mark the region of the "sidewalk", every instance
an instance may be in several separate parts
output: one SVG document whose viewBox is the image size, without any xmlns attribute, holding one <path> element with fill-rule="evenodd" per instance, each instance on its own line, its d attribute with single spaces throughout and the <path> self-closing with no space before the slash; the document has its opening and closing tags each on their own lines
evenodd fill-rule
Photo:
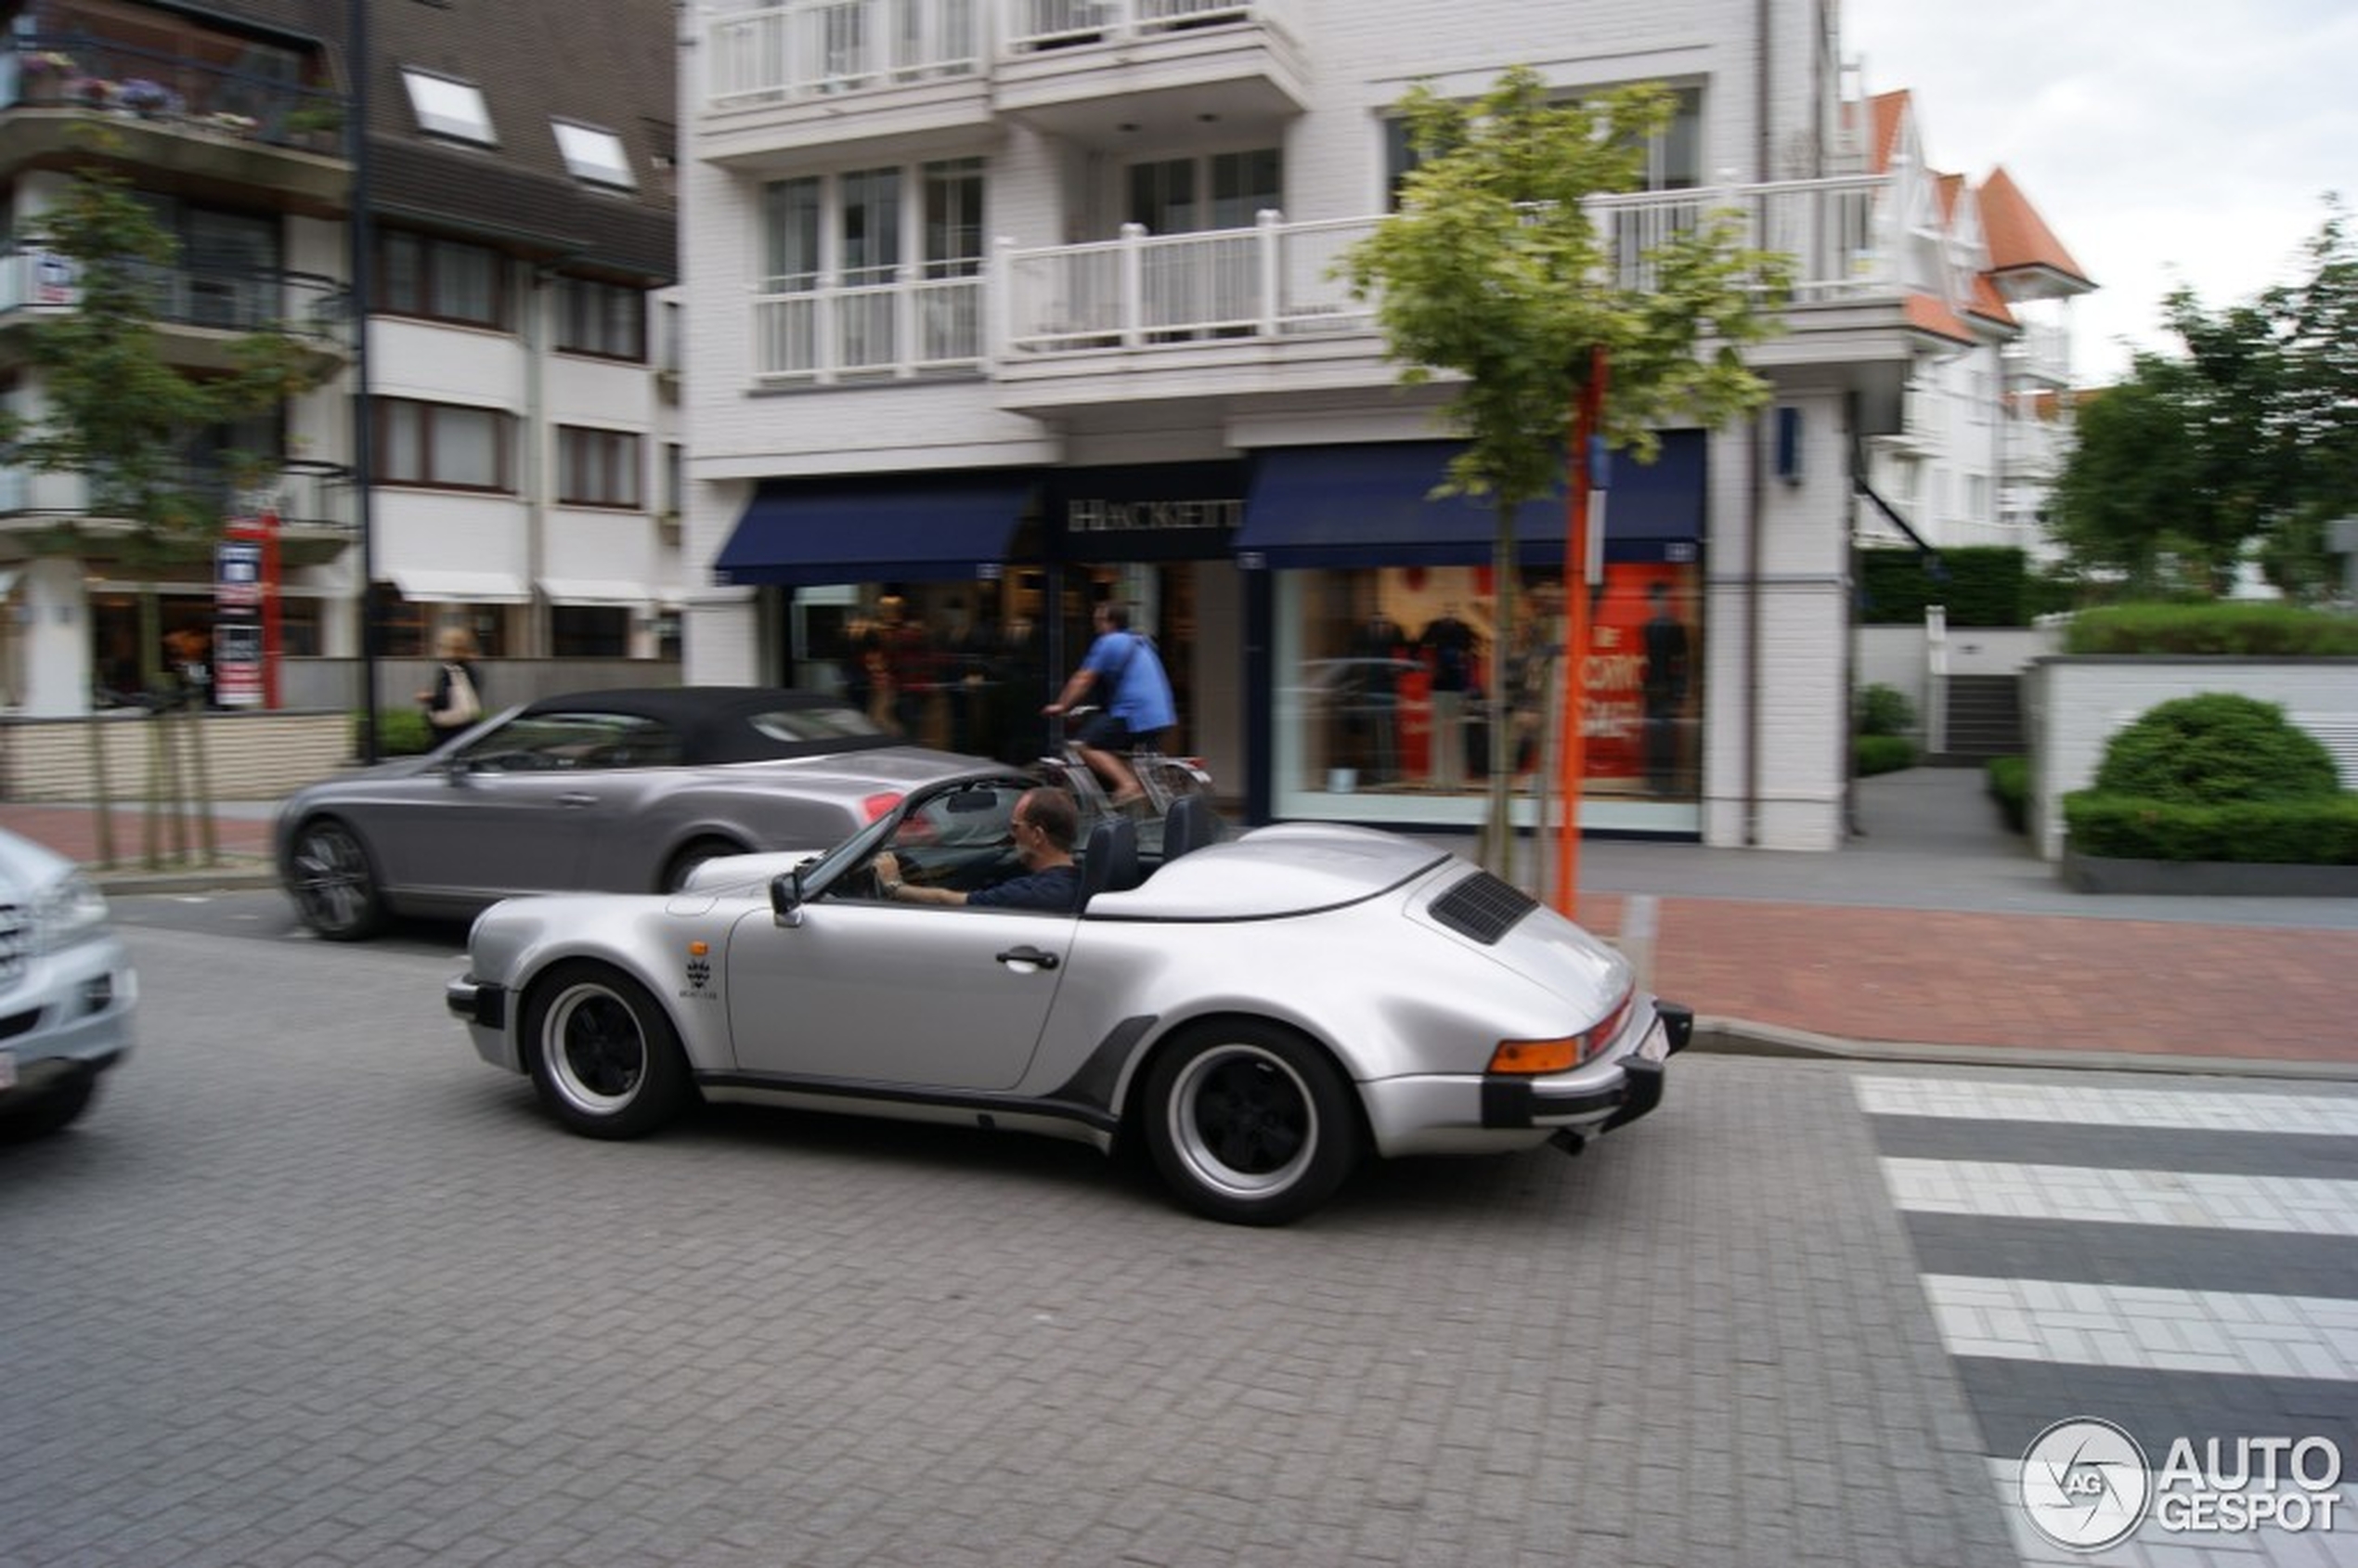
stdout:
<svg viewBox="0 0 2358 1568">
<path fill-rule="evenodd" d="M 1837 853 L 1802 854 L 1612 840 L 1581 845 L 1579 918 L 1595 932 L 1622 942 L 1660 993 L 1695 1007 L 1704 1048 L 1917 1059 L 2153 1067 L 2358 1078 L 2358 900 L 2110 898 L 2073 893 L 2000 823 L 1976 771 L 1919 769 L 1862 784 L 1858 837 Z M 156 874 L 123 868 L 99 875 L 110 895 L 270 885 L 268 804 L 237 802 L 216 809 L 220 870 Z M 96 854 L 96 818 L 90 807 L 0 805 L 0 825 L 86 862 Z M 144 844 L 141 814 L 134 808 L 114 816 L 117 866 L 136 869 Z M 1649 950 L 1640 912 L 1652 909 L 1655 931 Z"/>
</svg>

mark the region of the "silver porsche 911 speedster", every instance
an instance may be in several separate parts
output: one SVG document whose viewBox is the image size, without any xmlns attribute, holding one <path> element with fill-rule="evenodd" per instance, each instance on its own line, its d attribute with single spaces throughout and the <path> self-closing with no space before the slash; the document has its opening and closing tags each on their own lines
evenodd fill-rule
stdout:
<svg viewBox="0 0 2358 1568">
<path fill-rule="evenodd" d="M 647 1134 L 703 1097 L 1043 1132 L 1114 1148 L 1135 1142 L 1181 1201 L 1213 1219 L 1267 1225 L 1297 1219 L 1333 1195 L 1363 1154 L 1507 1153 L 1551 1141 L 1567 1149 L 1645 1114 L 1660 1101 L 1666 1057 L 1688 1043 L 1691 1014 L 1638 991 L 1623 956 L 1505 882 L 1428 843 L 1364 828 L 1288 823 L 1224 836 L 1198 801 L 1181 802 L 1163 824 L 1163 854 L 1143 868 L 1126 819 L 1090 826 L 1073 895 L 1053 909 L 908 901 L 909 887 L 962 893 L 998 885 L 1031 841 L 1019 810 L 1031 780 L 978 772 L 922 788 L 823 854 L 765 853 L 707 861 L 673 894 L 573 894 L 512 899 L 485 911 L 471 929 L 468 969 L 445 992 L 486 1061 L 530 1077 L 547 1111 L 577 1132 L 609 1138 Z"/>
</svg>

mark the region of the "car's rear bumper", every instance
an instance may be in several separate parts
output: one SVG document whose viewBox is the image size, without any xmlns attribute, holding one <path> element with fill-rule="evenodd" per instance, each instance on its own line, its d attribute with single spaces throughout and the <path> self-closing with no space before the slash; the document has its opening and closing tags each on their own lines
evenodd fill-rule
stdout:
<svg viewBox="0 0 2358 1568">
<path fill-rule="evenodd" d="M 1567 1136 L 1575 1142 L 1622 1126 L 1652 1111 L 1663 1098 L 1667 1057 L 1685 1048 L 1692 1033 L 1692 1010 L 1674 1004 L 1656 1003 L 1655 1016 L 1642 1034 L 1626 1049 L 1566 1073 L 1542 1079 L 1501 1074 L 1407 1076 L 1362 1084 L 1375 1141 L 1383 1155 L 1505 1152 Z"/>
</svg>

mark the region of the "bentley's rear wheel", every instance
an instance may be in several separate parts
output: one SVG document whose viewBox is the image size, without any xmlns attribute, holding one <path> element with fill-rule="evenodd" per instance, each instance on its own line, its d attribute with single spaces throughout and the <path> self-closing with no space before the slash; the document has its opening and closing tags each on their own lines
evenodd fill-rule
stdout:
<svg viewBox="0 0 2358 1568">
<path fill-rule="evenodd" d="M 1157 1058 L 1145 1082 L 1144 1123 L 1147 1144 L 1157 1169 L 1183 1203 L 1211 1217 L 1241 1224 L 1274 1225 L 1292 1221 L 1326 1201 L 1347 1177 L 1359 1157 L 1360 1129 L 1351 1089 L 1328 1056 L 1294 1033 L 1263 1022 L 1238 1020 L 1193 1029 Z"/>
<path fill-rule="evenodd" d="M 524 1016 L 522 1039 L 534 1085 L 544 1106 L 567 1127 L 593 1137 L 628 1138 L 649 1133 L 679 1114 L 694 1094 L 676 1030 L 655 999 L 636 981 L 602 965 L 577 963 L 560 965 L 531 988 Z"/>
</svg>

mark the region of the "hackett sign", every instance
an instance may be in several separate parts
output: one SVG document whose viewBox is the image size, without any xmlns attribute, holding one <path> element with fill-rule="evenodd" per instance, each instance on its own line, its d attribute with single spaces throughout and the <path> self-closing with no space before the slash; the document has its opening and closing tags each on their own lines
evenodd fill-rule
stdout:
<svg viewBox="0 0 2358 1568">
<path fill-rule="evenodd" d="M 1068 502 L 1066 526 L 1070 533 L 1114 533 L 1206 530 L 1234 531 L 1240 526 L 1243 499 L 1126 500 L 1082 499 Z"/>
</svg>

